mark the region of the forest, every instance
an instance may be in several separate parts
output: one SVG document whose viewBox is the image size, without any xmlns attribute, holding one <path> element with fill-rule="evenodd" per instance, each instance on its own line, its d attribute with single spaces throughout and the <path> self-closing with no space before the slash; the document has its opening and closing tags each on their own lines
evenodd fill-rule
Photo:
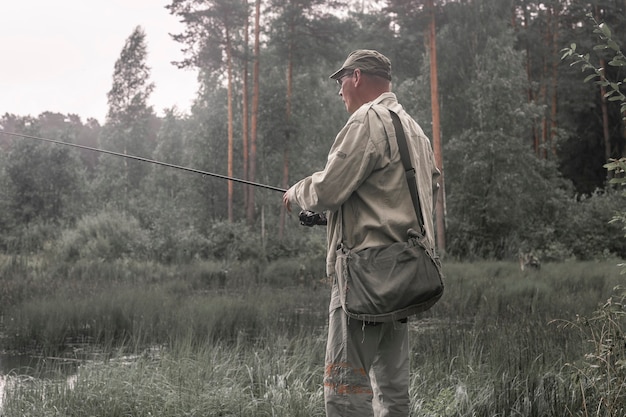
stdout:
<svg viewBox="0 0 626 417">
<path fill-rule="evenodd" d="M 410 321 L 411 416 L 420 417 L 623 417 L 626 413 L 626 294 L 623 284 L 626 212 L 624 208 L 626 116 L 625 74 L 626 0 L 171 0 L 163 10 L 184 22 L 184 31 L 172 35 L 186 55 L 176 66 L 199 71 L 197 97 L 188 114 L 172 106 L 161 116 L 147 103 L 155 87 L 146 61 L 149 41 L 140 25 L 129 34 L 113 67 L 105 122 L 50 110 L 38 115 L 3 114 L 0 119 L 0 415 L 7 417 L 72 416 L 324 416 L 323 362 L 329 294 L 324 268 L 325 228 L 301 226 L 296 215 L 282 212 L 280 190 L 323 167 L 334 137 L 348 117 L 334 82 L 328 78 L 355 48 L 377 49 L 392 60 L 393 90 L 406 110 L 420 123 L 440 153 L 444 195 L 437 240 L 444 265 L 446 289 L 440 303 Z M 517 258 L 532 253 L 541 267 L 521 269 Z M 274 189 L 228 181 L 198 171 L 233 177 Z M 191 169 L 195 172 L 149 163 L 145 159 Z"/>
<path fill-rule="evenodd" d="M 604 86 L 583 80 L 588 74 L 561 55 L 574 42 L 610 80 L 622 80 L 623 67 L 609 65 L 609 52 L 596 49 L 593 19 L 613 28 L 615 42 L 623 41 L 626 31 L 626 2 L 619 0 L 499 0 L 389 1 L 306 0 L 208 1 L 174 0 L 163 10 L 185 21 L 185 31 L 172 35 L 187 57 L 175 65 L 199 69 L 197 98 L 189 115 L 170 107 L 162 118 L 147 103 L 154 86 L 147 63 L 146 35 L 139 25 L 128 37 L 114 66 L 105 123 L 51 110 L 38 115 L 3 114 L 0 121 L 3 131 L 48 138 L 152 159 L 284 188 L 324 166 L 327 150 L 347 117 L 334 83 L 327 78 L 354 48 L 376 49 L 391 57 L 394 93 L 432 139 L 435 125 L 442 154 L 445 193 L 444 236 L 439 248 L 446 257 L 459 260 L 516 259 L 519 253 L 531 251 L 545 260 L 590 259 L 626 255 L 622 228 L 609 220 L 622 205 L 622 197 L 609 182 L 610 176 L 603 164 L 622 156 L 626 130 L 619 103 L 608 99 Z M 263 259 L 288 256 L 304 248 L 312 235 L 324 232 L 303 230 L 295 216 L 283 213 L 278 192 L 94 152 L 0 134 L 0 249 L 6 253 L 34 253 L 52 243 L 69 258 L 82 256 L 147 258 L 167 263 L 210 258 L 245 259 L 245 240 L 263 249 Z M 89 234 L 113 224 L 121 235 L 102 245 L 89 243 Z M 431 87 L 436 84 L 438 120 L 434 123 Z M 429 36 L 431 29 L 437 46 L 433 51 Z M 432 67 L 438 82 L 431 84 Z"/>
</svg>

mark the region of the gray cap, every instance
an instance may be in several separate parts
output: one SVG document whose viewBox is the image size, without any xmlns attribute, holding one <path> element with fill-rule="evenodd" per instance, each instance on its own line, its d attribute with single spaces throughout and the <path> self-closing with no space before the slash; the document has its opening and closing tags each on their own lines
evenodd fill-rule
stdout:
<svg viewBox="0 0 626 417">
<path fill-rule="evenodd" d="M 332 74 L 329 78 L 337 79 L 346 73 L 352 70 L 359 69 L 364 73 L 380 76 L 385 78 L 391 81 L 391 62 L 386 56 L 374 50 L 369 50 L 364 49 L 360 50 L 356 50 L 350 53 L 341 68 Z"/>
</svg>

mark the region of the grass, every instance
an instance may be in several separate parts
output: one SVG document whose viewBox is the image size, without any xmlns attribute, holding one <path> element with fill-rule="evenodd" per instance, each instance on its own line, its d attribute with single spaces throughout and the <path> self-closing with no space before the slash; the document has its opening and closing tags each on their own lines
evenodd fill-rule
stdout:
<svg viewBox="0 0 626 417">
<path fill-rule="evenodd" d="M 244 346 L 226 347 L 197 347 L 192 344 L 178 345 L 173 351 L 161 352 L 157 355 L 142 355 L 129 361 L 117 360 L 89 364 L 82 367 L 72 384 L 35 380 L 19 385 L 5 401 L 5 415 L 36 416 L 191 416 L 323 416 L 318 365 L 319 354 L 311 350 L 323 351 L 322 340 L 304 344 L 282 340 L 282 342 L 253 351 Z"/>
<path fill-rule="evenodd" d="M 265 277 L 262 270 L 253 281 L 244 268 L 225 279 L 211 279 L 215 266 L 203 264 L 176 269 L 155 265 L 107 265 L 101 277 L 96 266 L 82 267 L 90 274 L 64 271 L 71 278 L 55 286 L 42 270 L 42 262 L 24 262 L 9 267 L 20 274 L 3 274 L 8 288 L 22 288 L 11 281 L 21 275 L 35 276 L 33 292 L 20 290 L 11 308 L 4 308 L 4 347 L 19 350 L 42 349 L 69 357 L 80 348 L 95 347 L 102 354 L 99 360 L 83 362 L 69 385 L 65 378 L 11 376 L 20 382 L 7 392 L 2 416 L 323 416 L 322 375 L 328 290 L 315 276 L 306 281 L 297 276 Z M 430 311 L 411 321 L 412 367 L 411 394 L 413 416 L 447 417 L 484 416 L 538 417 L 605 416 L 624 417 L 624 391 L 623 307 L 613 288 L 623 281 L 616 261 L 547 264 L 539 271 L 520 271 L 516 264 L 504 262 L 448 263 L 444 266 L 447 277 L 445 297 Z M 299 271 L 297 267 L 274 265 L 264 271 Z"/>
</svg>

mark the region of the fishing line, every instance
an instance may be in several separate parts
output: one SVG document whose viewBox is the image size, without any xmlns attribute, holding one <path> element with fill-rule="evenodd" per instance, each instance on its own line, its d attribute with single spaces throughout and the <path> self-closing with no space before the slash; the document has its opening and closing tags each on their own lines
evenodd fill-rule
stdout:
<svg viewBox="0 0 626 417">
<path fill-rule="evenodd" d="M 240 183 L 261 188 L 263 188 L 284 193 L 286 190 L 281 188 L 237 178 L 209 172 L 187 167 L 154 160 L 134 155 L 120 153 L 103 149 L 56 140 L 29 135 L 4 131 L 0 130 L 0 134 L 36 140 L 83 149 L 135 160 L 154 164 L 181 170 L 200 174 Z"/>
</svg>

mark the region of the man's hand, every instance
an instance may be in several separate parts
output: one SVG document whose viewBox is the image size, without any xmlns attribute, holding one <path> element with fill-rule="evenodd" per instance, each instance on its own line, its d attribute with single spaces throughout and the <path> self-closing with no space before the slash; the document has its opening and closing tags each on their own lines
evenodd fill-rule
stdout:
<svg viewBox="0 0 626 417">
<path fill-rule="evenodd" d="M 302 210 L 299 214 L 300 223 L 301 225 L 310 227 L 318 225 L 323 226 L 327 226 L 327 219 L 324 213 L 318 213 L 307 210 Z"/>
<path fill-rule="evenodd" d="M 283 205 L 287 211 L 288 212 L 290 213 L 291 211 L 291 204 L 290 197 L 292 190 L 290 189 L 286 192 L 284 193 L 283 198 Z"/>
</svg>

